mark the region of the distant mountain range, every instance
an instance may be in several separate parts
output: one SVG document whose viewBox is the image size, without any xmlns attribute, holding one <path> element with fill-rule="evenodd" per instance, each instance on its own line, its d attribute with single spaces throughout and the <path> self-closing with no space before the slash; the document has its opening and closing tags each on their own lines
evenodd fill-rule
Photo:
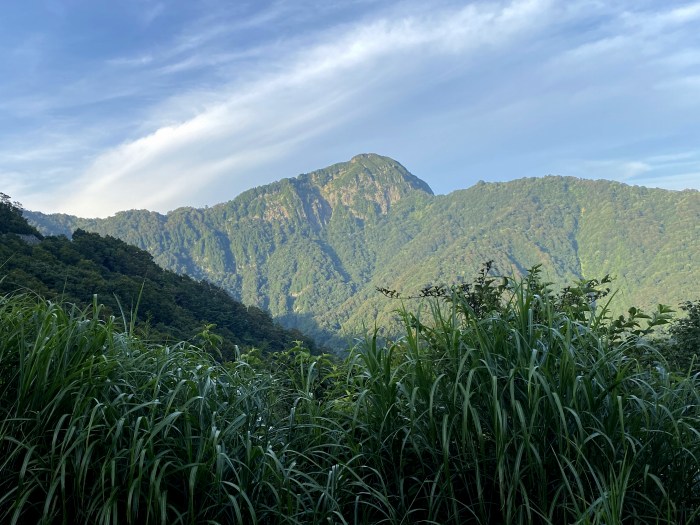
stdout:
<svg viewBox="0 0 700 525">
<path fill-rule="evenodd" d="M 343 163 L 246 191 L 233 200 L 206 209 L 180 208 L 166 215 L 140 210 L 125 211 L 106 219 L 84 219 L 68 215 L 25 212 L 25 217 L 43 233 L 71 235 L 76 228 L 119 238 L 150 252 L 161 267 L 213 282 L 243 302 L 267 309 L 286 326 L 297 328 L 331 344 L 341 344 L 339 338 L 355 336 L 364 325 L 372 328 L 376 319 L 388 316 L 400 305 L 376 292 L 378 286 L 412 293 L 429 284 L 469 282 L 484 261 L 493 260 L 500 273 L 519 273 L 539 263 L 554 283 L 613 275 L 619 292 L 613 303 L 618 310 L 631 305 L 647 307 L 660 302 L 672 305 L 700 297 L 700 191 L 671 191 L 631 186 L 615 182 L 552 176 L 522 179 L 504 183 L 483 183 L 445 195 L 434 195 L 429 186 L 391 158 L 365 153 Z"/>
</svg>

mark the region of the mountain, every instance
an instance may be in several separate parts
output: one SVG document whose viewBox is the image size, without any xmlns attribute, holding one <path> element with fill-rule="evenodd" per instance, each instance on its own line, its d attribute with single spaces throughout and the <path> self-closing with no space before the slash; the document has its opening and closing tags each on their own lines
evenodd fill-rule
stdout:
<svg viewBox="0 0 700 525">
<path fill-rule="evenodd" d="M 44 237 L 26 222 L 16 204 L 4 199 L 0 207 L 0 293 L 10 293 L 20 290 L 28 290 L 51 300 L 66 301 L 83 308 L 90 307 L 95 300 L 105 305 L 102 311 L 105 316 L 112 315 L 129 326 L 133 319 L 138 322 L 132 328 L 142 335 L 161 341 L 176 341 L 187 340 L 205 344 L 222 338 L 217 344 L 225 357 L 231 357 L 235 351 L 234 344 L 242 350 L 254 347 L 266 352 L 287 350 L 295 345 L 295 341 L 302 341 L 308 349 L 315 350 L 314 342 L 299 332 L 285 329 L 273 321 L 269 313 L 256 307 L 247 307 L 234 299 L 223 290 L 208 282 L 198 282 L 189 277 L 165 270 L 154 263 L 150 254 L 113 237 L 104 237 L 78 229 L 69 241 L 66 237 Z"/>
<path fill-rule="evenodd" d="M 103 220 L 27 212 L 26 217 L 44 234 L 69 234 L 77 228 L 116 237 L 150 252 L 159 266 L 218 284 L 236 298 L 268 310 L 286 326 L 309 332 L 332 344 L 341 344 L 338 336 L 354 336 L 400 306 L 375 291 L 378 286 L 413 293 L 430 284 L 470 281 L 481 264 L 492 259 L 498 272 L 518 274 L 539 263 L 554 283 L 614 275 L 619 292 L 612 304 L 617 311 L 631 305 L 647 307 L 660 302 L 674 305 L 700 296 L 700 193 L 694 190 L 672 191 L 631 186 L 615 182 L 552 176 L 478 185 L 446 195 L 434 195 L 429 186 L 390 158 L 365 153 L 343 163 L 247 191 L 231 201 L 205 209 L 182 208 L 164 215 L 142 210 L 125 211 Z"/>
</svg>

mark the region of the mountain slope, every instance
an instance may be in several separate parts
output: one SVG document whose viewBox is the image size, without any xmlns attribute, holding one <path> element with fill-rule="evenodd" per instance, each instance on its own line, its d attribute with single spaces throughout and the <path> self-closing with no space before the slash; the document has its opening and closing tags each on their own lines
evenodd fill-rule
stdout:
<svg viewBox="0 0 700 525">
<path fill-rule="evenodd" d="M 123 212 L 102 221 L 29 213 L 30 221 L 45 233 L 68 233 L 76 227 L 118 237 L 152 253 L 156 262 L 166 268 L 211 280 L 245 302 L 266 308 L 286 325 L 309 331 L 339 345 L 336 334 L 354 335 L 363 324 L 371 327 L 377 317 L 388 316 L 397 305 L 376 292 L 376 286 L 414 292 L 427 284 L 470 280 L 482 262 L 494 259 L 498 271 L 518 273 L 538 263 L 554 283 L 613 274 L 620 291 L 613 304 L 618 309 L 631 305 L 649 306 L 657 302 L 673 304 L 700 296 L 700 193 L 693 191 L 676 192 L 627 186 L 619 183 L 560 177 L 522 179 L 504 183 L 483 183 L 443 196 L 435 196 L 427 185 L 390 158 L 366 154 L 315 172 L 250 190 L 231 201 L 206 209 L 183 208 L 164 215 L 143 211 Z"/>
<path fill-rule="evenodd" d="M 234 354 L 234 344 L 243 349 L 255 347 L 265 351 L 281 351 L 293 347 L 296 341 L 304 341 L 308 348 L 314 349 L 314 342 L 297 331 L 286 330 L 274 322 L 268 313 L 256 307 L 247 307 L 216 286 L 162 269 L 154 263 L 150 254 L 113 237 L 104 237 L 78 229 L 71 240 L 61 237 L 41 237 L 12 206 L 0 202 L 0 294 L 22 289 L 30 290 L 52 300 L 67 301 L 83 307 L 91 306 L 96 295 L 99 302 L 105 305 L 105 313 L 120 318 L 124 314 L 128 324 L 135 313 L 136 327 L 140 332 L 161 340 L 196 340 L 203 331 L 222 337 L 221 348 L 227 358 Z"/>
</svg>

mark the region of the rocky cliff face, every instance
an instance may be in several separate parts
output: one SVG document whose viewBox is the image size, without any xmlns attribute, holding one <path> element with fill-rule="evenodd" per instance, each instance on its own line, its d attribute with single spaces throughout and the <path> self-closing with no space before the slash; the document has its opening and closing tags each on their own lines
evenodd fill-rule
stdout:
<svg viewBox="0 0 700 525">
<path fill-rule="evenodd" d="M 432 191 L 426 183 L 413 175 L 400 164 L 392 159 L 374 154 L 362 154 L 353 157 L 350 161 L 336 164 L 326 168 L 247 191 L 234 200 L 222 205 L 225 213 L 235 219 L 248 218 L 270 222 L 309 223 L 317 232 L 328 224 L 334 212 L 343 213 L 364 221 L 388 214 L 391 207 L 404 197 L 416 192 L 432 195 Z"/>
<path fill-rule="evenodd" d="M 356 218 L 367 219 L 372 215 L 388 213 L 390 208 L 402 198 L 416 191 L 420 191 L 432 195 L 432 191 L 426 183 L 410 173 L 399 163 L 389 158 L 373 154 L 362 154 L 354 157 L 348 162 L 337 164 L 326 169 L 314 172 L 301 178 L 309 181 L 319 189 L 320 193 L 332 208 L 344 205 Z"/>
</svg>

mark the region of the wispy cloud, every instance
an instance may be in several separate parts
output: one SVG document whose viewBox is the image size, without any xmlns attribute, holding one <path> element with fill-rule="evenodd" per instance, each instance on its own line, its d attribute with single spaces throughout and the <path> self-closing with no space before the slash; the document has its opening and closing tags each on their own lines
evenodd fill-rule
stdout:
<svg viewBox="0 0 700 525">
<path fill-rule="evenodd" d="M 639 177 L 653 170 L 652 165 L 647 161 L 619 159 L 611 160 L 599 160 L 583 162 L 581 164 L 583 174 L 587 177 L 592 178 L 616 180 L 624 182 L 630 182 Z"/>
<path fill-rule="evenodd" d="M 640 163 L 646 165 L 647 169 L 634 174 L 629 179 L 630 183 L 646 186 L 680 190 L 687 188 L 695 188 L 700 189 L 700 151 L 693 152 L 681 152 L 674 154 L 651 156 Z"/>
<path fill-rule="evenodd" d="M 443 0 L 428 4 L 416 1 L 305 2 L 277 1 L 263 6 L 213 1 L 203 11 L 193 3 L 139 2 L 136 23 L 148 28 L 143 43 L 70 67 L 46 80 L 51 89 L 0 91 L 0 111 L 18 123 L 14 130 L 0 128 L 0 169 L 9 188 L 14 176 L 39 181 L 52 191 L 39 199 L 39 184 L 13 184 L 28 193 L 27 204 L 48 211 L 66 211 L 86 216 L 103 216 L 125 208 L 142 207 L 164 211 L 178 206 L 220 202 L 251 186 L 341 159 L 365 149 L 393 155 L 446 191 L 468 183 L 469 165 L 485 170 L 474 178 L 504 178 L 553 172 L 663 185 L 696 184 L 691 175 L 698 172 L 692 137 L 700 135 L 700 100 L 697 96 L 700 47 L 696 33 L 700 2 L 657 3 L 535 0 L 489 0 L 467 3 Z M 41 35 L 26 41 L 27 56 L 40 72 L 53 42 Z M 175 26 L 165 25 L 177 9 L 188 10 Z"/>
<path fill-rule="evenodd" d="M 648 176 L 640 177 L 630 182 L 639 185 L 649 187 L 674 190 L 697 189 L 700 178 L 700 170 L 696 171 L 684 172 L 677 172 L 655 176 L 653 172 Z"/>
<path fill-rule="evenodd" d="M 141 22 L 144 26 L 148 26 L 152 24 L 166 9 L 166 5 L 162 2 L 156 2 L 151 5 L 147 5 L 142 9 L 140 18 Z"/>
<path fill-rule="evenodd" d="M 583 176 L 597 178 L 616 180 L 630 184 L 671 189 L 677 190 L 687 188 L 697 187 L 700 180 L 700 151 L 684 151 L 650 156 L 637 159 L 624 158 L 586 161 L 580 162 Z"/>
<path fill-rule="evenodd" d="M 232 194 L 250 185 L 249 169 L 270 164 L 304 142 L 377 108 L 367 95 L 376 89 L 395 89 L 400 81 L 412 78 L 405 67 L 386 67 L 391 60 L 425 60 L 444 53 L 459 53 L 465 57 L 484 46 L 499 47 L 524 32 L 532 25 L 527 20 L 541 20 L 548 2 L 528 1 L 496 8 L 474 7 L 444 11 L 427 19 L 412 17 L 378 20 L 348 28 L 332 39 L 319 42 L 309 48 L 296 49 L 277 62 L 274 70 L 247 84 L 230 89 L 227 95 L 185 122 L 160 128 L 144 137 L 109 151 L 95 160 L 59 207 L 83 215 L 104 215 L 126 207 L 139 206 L 164 210 L 193 201 L 200 201 L 217 193 L 207 191 L 217 180 L 225 178 Z M 141 189 L 138 197 L 132 192 L 135 185 Z"/>
</svg>

